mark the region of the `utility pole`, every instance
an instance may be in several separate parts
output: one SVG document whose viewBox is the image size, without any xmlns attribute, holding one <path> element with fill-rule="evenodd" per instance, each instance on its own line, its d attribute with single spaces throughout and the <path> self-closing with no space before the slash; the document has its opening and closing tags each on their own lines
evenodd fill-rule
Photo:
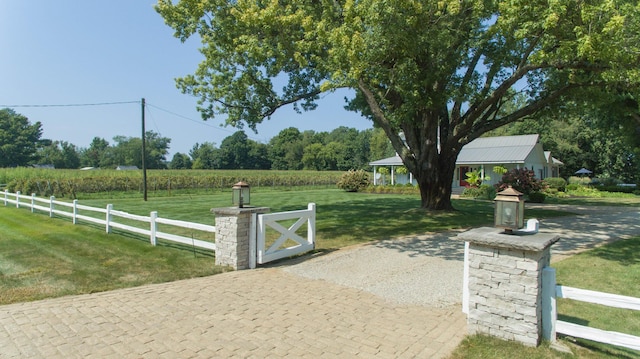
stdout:
<svg viewBox="0 0 640 359">
<path fill-rule="evenodd" d="M 142 158 L 143 180 L 143 191 L 144 201 L 147 201 L 147 180 L 146 157 L 146 151 L 145 116 L 145 98 L 142 98 L 141 102 L 142 118 Z"/>
</svg>

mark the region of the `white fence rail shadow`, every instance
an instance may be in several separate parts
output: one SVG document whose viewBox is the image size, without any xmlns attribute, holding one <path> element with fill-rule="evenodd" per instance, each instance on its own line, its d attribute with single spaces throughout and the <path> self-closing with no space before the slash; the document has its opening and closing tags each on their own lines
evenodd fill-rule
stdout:
<svg viewBox="0 0 640 359">
<path fill-rule="evenodd" d="M 622 333 L 598 329 L 558 320 L 557 315 L 556 298 L 565 298 L 617 308 L 636 310 L 640 310 L 640 298 L 636 298 L 569 287 L 556 285 L 555 268 L 548 267 L 543 269 L 542 308 L 542 319 L 543 337 L 548 340 L 555 341 L 557 333 L 623 347 L 640 351 L 640 337 Z"/>
<path fill-rule="evenodd" d="M 20 192 L 12 193 L 5 189 L 3 198 L 4 206 L 13 205 L 17 208 L 29 208 L 33 213 L 37 210 L 48 213 L 50 217 L 58 216 L 71 218 L 73 224 L 77 224 L 79 220 L 99 225 L 104 226 L 107 233 L 111 233 L 111 229 L 115 228 L 149 237 L 150 243 L 155 246 L 158 239 L 162 239 L 196 247 L 214 251 L 216 246 L 214 242 L 207 241 L 159 231 L 159 224 L 211 233 L 216 233 L 215 226 L 158 217 L 158 211 L 151 212 L 149 216 L 136 215 L 125 212 L 114 210 L 112 204 L 108 204 L 105 209 L 81 205 L 76 200 L 69 202 L 57 201 L 53 196 L 47 199 L 37 197 L 33 194 L 29 196 L 20 194 Z M 139 227 L 119 222 L 114 218 L 120 218 L 136 222 L 141 222 L 145 224 L 146 228 Z M 105 219 L 79 213 L 81 211 L 97 213 Z"/>
</svg>

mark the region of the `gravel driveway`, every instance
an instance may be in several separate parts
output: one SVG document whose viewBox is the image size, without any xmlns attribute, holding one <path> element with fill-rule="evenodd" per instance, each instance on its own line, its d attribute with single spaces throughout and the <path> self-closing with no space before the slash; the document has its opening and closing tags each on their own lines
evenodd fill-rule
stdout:
<svg viewBox="0 0 640 359">
<path fill-rule="evenodd" d="M 368 292 L 397 303 L 429 306 L 441 308 L 461 304 L 464 243 L 453 239 L 460 231 L 451 232 L 431 233 L 380 241 L 341 249 L 329 254 L 306 258 L 294 264 L 288 263 L 282 268 L 287 272 L 308 278 L 319 279 Z M 576 253 L 610 241 L 640 234 L 640 208 L 628 207 L 592 207 L 543 205 L 528 205 L 527 208 L 543 208 L 563 210 L 578 214 L 564 217 L 541 220 L 540 232 L 558 233 L 562 238 L 552 248 L 552 263 Z"/>
</svg>

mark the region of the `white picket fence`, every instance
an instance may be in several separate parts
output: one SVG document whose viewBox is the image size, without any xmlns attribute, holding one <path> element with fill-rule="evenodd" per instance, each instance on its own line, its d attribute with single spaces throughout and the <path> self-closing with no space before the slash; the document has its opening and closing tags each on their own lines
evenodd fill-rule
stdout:
<svg viewBox="0 0 640 359">
<path fill-rule="evenodd" d="M 594 341 L 628 348 L 640 351 L 640 337 L 622 333 L 598 329 L 557 320 L 556 298 L 565 298 L 617 308 L 636 310 L 640 310 L 640 299 L 631 297 L 593 291 L 557 285 L 555 272 L 554 268 L 548 267 L 543 269 L 542 290 L 542 323 L 543 337 L 548 340 L 555 341 L 556 333 L 562 334 Z"/>
<path fill-rule="evenodd" d="M 105 209 L 81 205 L 76 200 L 69 202 L 57 201 L 53 196 L 47 199 L 36 197 L 34 193 L 30 196 L 23 195 L 19 192 L 11 193 L 5 189 L 3 201 L 5 206 L 13 205 L 17 208 L 30 208 L 32 213 L 37 210 L 48 213 L 50 217 L 59 216 L 72 218 L 73 224 L 77 224 L 79 220 L 105 226 L 106 233 L 111 233 L 112 228 L 148 236 L 152 245 L 156 246 L 158 238 L 187 245 L 215 251 L 216 243 L 159 231 L 158 223 L 166 225 L 212 233 L 216 232 L 215 226 L 158 217 L 158 212 L 154 211 L 148 216 L 135 215 L 113 209 L 113 204 L 108 204 Z M 120 218 L 145 223 L 146 229 L 118 222 L 115 218 Z M 79 213 L 81 211 L 99 213 L 104 219 Z"/>
</svg>

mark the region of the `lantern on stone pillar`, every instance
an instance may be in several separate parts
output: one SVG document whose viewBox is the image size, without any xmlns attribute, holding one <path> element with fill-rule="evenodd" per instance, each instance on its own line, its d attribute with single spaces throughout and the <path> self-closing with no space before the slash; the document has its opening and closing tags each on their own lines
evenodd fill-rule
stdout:
<svg viewBox="0 0 640 359">
<path fill-rule="evenodd" d="M 240 208 L 242 208 L 246 205 L 250 205 L 250 187 L 245 181 L 241 181 L 237 183 L 232 187 L 232 205 L 236 205 Z"/>
<path fill-rule="evenodd" d="M 505 232 L 511 234 L 515 230 L 523 228 L 524 224 L 524 195 L 510 186 L 508 188 L 498 193 L 494 201 L 495 203 L 495 227 L 505 229 Z"/>
</svg>

